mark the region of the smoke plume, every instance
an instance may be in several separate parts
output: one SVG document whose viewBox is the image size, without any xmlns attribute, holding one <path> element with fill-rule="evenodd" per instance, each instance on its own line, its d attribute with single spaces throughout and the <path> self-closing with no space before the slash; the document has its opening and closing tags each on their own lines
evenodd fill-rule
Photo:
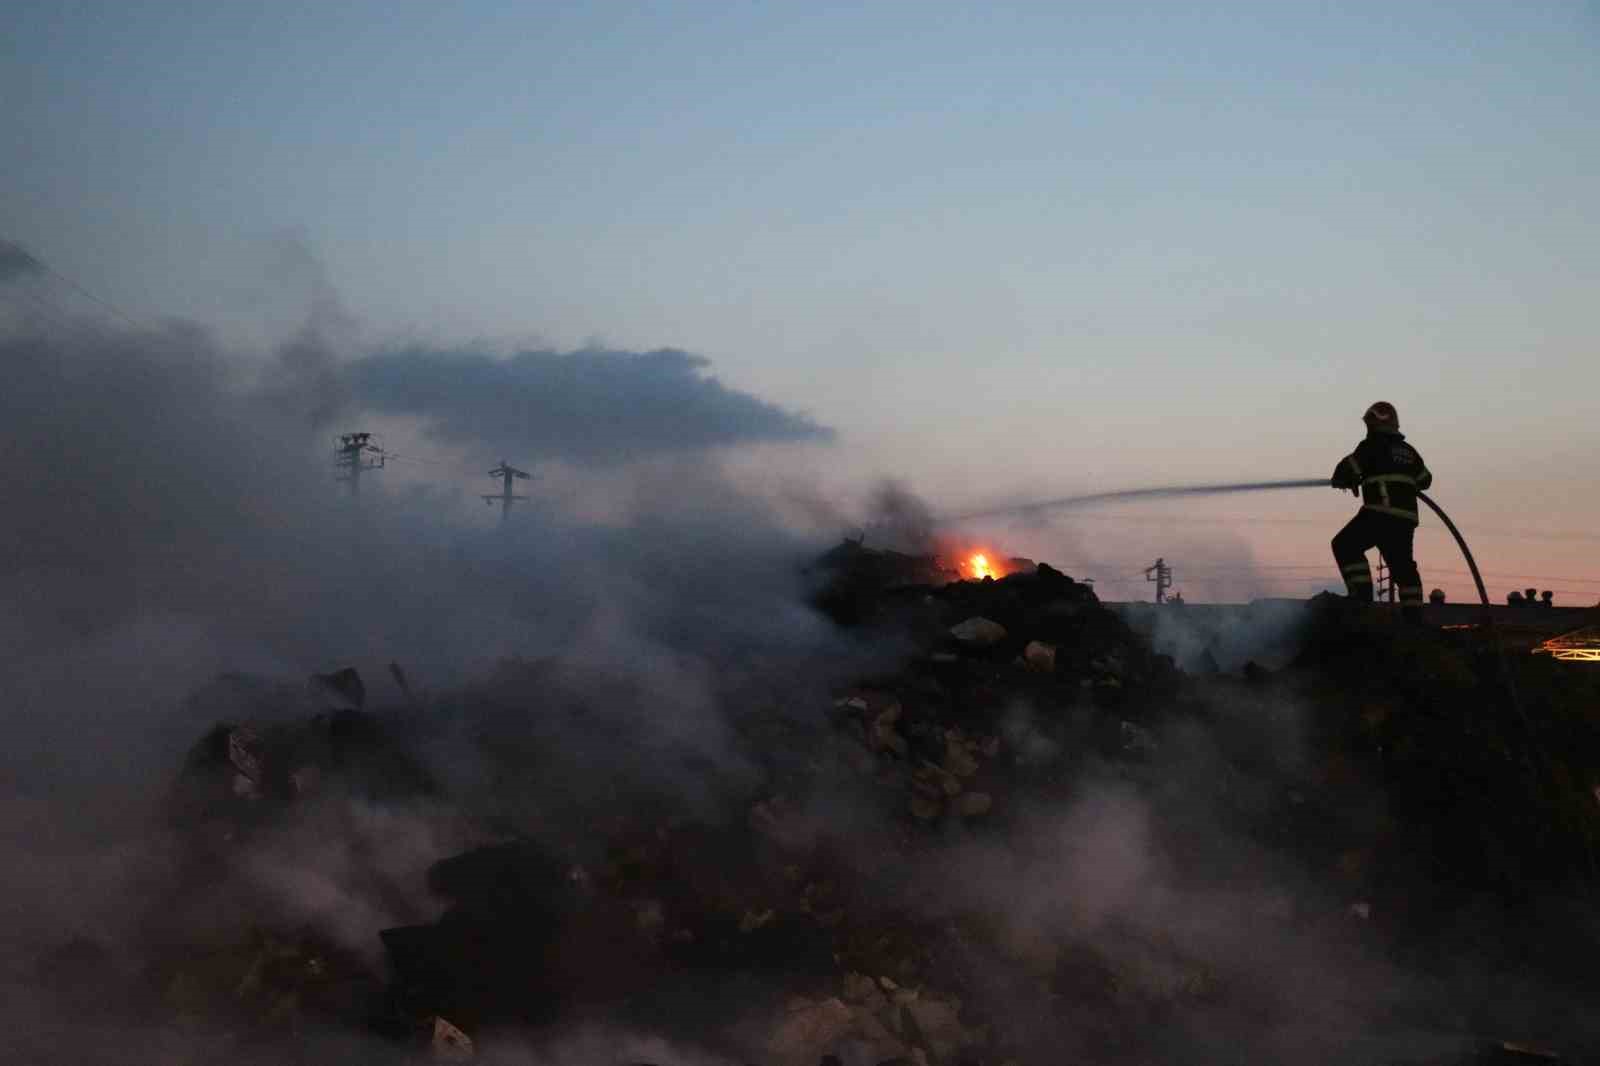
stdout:
<svg viewBox="0 0 1600 1066">
<path fill-rule="evenodd" d="M 709 361 L 676 349 L 633 352 L 590 349 L 569 352 L 523 351 L 505 360 L 470 351 L 447 352 L 412 349 L 367 356 L 349 367 L 349 385 L 360 405 L 376 413 L 421 416 L 437 436 L 448 441 L 480 443 L 534 459 L 559 458 L 586 464 L 613 464 L 651 455 L 772 441 L 828 441 L 833 432 L 805 417 L 729 387 L 703 373 Z"/>
</svg>

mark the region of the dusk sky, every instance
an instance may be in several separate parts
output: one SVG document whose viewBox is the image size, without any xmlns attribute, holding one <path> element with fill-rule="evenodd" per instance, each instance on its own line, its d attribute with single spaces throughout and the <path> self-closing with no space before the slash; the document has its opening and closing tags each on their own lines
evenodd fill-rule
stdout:
<svg viewBox="0 0 1600 1066">
<path fill-rule="evenodd" d="M 1366 405 L 1388 399 L 1437 478 L 1433 493 L 1469 537 L 1496 599 L 1527 584 L 1556 590 L 1558 605 L 1600 601 L 1600 345 L 1600 4 L 1576 3 L 883 4 L 195 2 L 13 3 L 0 12 L 0 233 L 58 273 L 28 282 L 27 298 L 53 320 L 112 313 L 61 278 L 139 323 L 197 322 L 240 351 L 267 351 L 295 330 L 319 298 L 338 307 L 343 349 L 400 449 L 436 460 L 411 476 L 468 478 L 483 492 L 482 457 L 536 463 L 539 440 L 417 392 L 417 374 L 451 375 L 437 353 L 460 352 L 474 380 L 547 380 L 566 364 L 541 354 L 500 370 L 482 352 L 652 352 L 651 381 L 683 392 L 694 447 L 723 447 L 742 478 L 804 483 L 847 501 L 894 477 L 939 511 L 1127 487 L 1326 476 L 1360 436 Z M 1138 570 L 1164 554 L 1191 599 L 1240 599 L 1339 587 L 1326 542 L 1355 507 L 1349 495 L 1313 490 L 1096 508 L 1033 527 L 982 526 L 973 535 L 1097 580 L 1112 598 L 1149 596 Z M 1465 599 L 1472 589 L 1459 554 L 1429 515 L 1417 546 L 1425 585 Z M 589 437 L 575 462 L 612 462 L 645 436 Z M 573 419 L 602 427 L 612 414 L 600 404 Z M 431 436 L 403 422 L 424 412 L 438 418 Z"/>
</svg>

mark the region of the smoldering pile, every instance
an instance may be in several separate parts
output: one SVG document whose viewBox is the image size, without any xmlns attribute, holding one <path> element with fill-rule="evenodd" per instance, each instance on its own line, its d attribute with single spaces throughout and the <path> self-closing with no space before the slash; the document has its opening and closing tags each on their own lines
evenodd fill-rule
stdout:
<svg viewBox="0 0 1600 1066">
<path fill-rule="evenodd" d="M 208 926 L 137 915 L 139 965 L 120 995 L 159 1031 L 186 1033 L 188 1054 L 210 1061 L 282 1061 L 330 1039 L 361 1035 L 373 1060 L 496 1058 L 589 1025 L 652 1034 L 695 1048 L 693 1061 L 780 1065 L 1202 1060 L 1293 1055 L 1296 1061 L 1465 1062 L 1543 1040 L 1574 1054 L 1591 1035 L 1550 1007 L 1501 1017 L 1472 990 L 1408 978 L 1407 992 L 1305 987 L 1304 968 L 1337 970 L 1350 986 L 1395 979 L 1394 953 L 1421 960 L 1471 940 L 1476 968 L 1503 965 L 1533 904 L 1584 879 L 1584 848 L 1600 834 L 1587 787 L 1600 779 L 1598 727 L 1576 710 L 1595 694 L 1588 678 L 1525 662 L 1521 692 L 1552 730 L 1537 749 L 1505 704 L 1494 658 L 1465 635 L 1422 634 L 1322 610 L 1294 667 L 1240 677 L 1190 677 L 1155 652 L 1081 583 L 1043 564 L 999 579 L 926 584 L 835 570 L 820 597 L 865 640 L 903 649 L 892 668 L 862 675 L 818 703 L 755 705 L 729 718 L 742 767 L 714 766 L 660 742 L 606 763 L 561 747 L 562 738 L 603 728 L 590 713 L 603 682 L 546 662 L 512 662 L 475 687 L 371 709 L 353 671 L 321 678 L 305 692 L 228 682 L 232 715 L 199 740 L 178 777 L 168 812 L 178 857 L 164 910 L 205 909 Z M 307 862 L 306 839 L 352 841 L 338 891 L 375 902 L 365 910 L 306 908 L 293 925 L 259 899 L 261 864 Z M 352 821 L 375 812 L 429 826 L 433 844 L 410 866 L 379 861 L 382 844 Z M 61 987 L 107 971 L 107 946 L 74 940 L 41 962 L 40 974 Z M 675 760 L 704 779 L 693 800 L 673 793 L 675 777 L 617 770 Z M 1266 741 L 1288 706 L 1304 716 L 1294 753 Z M 467 757 L 491 768 L 478 791 L 453 786 L 449 765 Z M 1215 931 L 1244 914 L 1254 949 Z M 626 748 L 639 738 L 606 734 L 595 743 Z"/>
</svg>

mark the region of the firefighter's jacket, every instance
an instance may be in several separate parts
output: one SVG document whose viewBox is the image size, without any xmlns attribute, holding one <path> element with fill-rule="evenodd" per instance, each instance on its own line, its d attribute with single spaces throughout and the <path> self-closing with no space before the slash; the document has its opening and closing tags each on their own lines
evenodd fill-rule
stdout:
<svg viewBox="0 0 1600 1066">
<path fill-rule="evenodd" d="M 1427 490 L 1432 485 L 1432 477 L 1417 450 L 1398 432 L 1370 432 L 1354 451 L 1339 462 L 1330 481 L 1334 488 L 1359 489 L 1364 509 L 1404 519 L 1414 524 L 1418 521 L 1418 492 Z"/>
</svg>

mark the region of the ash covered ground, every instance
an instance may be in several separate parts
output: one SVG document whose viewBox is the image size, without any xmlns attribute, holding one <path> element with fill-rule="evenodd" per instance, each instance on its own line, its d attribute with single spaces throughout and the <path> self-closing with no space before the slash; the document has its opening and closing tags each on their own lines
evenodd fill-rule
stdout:
<svg viewBox="0 0 1600 1066">
<path fill-rule="evenodd" d="M 1197 1062 L 1440 1063 L 1593 1059 L 1600 1044 L 1592 1007 L 1600 757 L 1597 673 L 1530 656 L 1504 658 L 1481 635 L 1416 630 L 1313 603 L 1284 638 L 1300 650 L 1283 669 L 1198 676 L 1156 653 L 1082 583 L 1043 564 L 991 580 L 945 582 L 850 546 L 828 554 L 700 457 L 661 453 L 633 472 L 619 516 L 602 523 L 535 514 L 498 532 L 438 531 L 436 495 L 372 493 L 357 509 L 340 503 L 304 418 L 308 395 L 335 402 L 342 379 L 308 332 L 248 382 L 203 333 L 173 330 L 7 340 L 5 512 L 13 517 L 5 559 L 5 1017 L 12 1062 L 411 1062 L 817 1065 Z M 87 492 L 63 494 L 54 473 L 67 461 Z"/>
</svg>

